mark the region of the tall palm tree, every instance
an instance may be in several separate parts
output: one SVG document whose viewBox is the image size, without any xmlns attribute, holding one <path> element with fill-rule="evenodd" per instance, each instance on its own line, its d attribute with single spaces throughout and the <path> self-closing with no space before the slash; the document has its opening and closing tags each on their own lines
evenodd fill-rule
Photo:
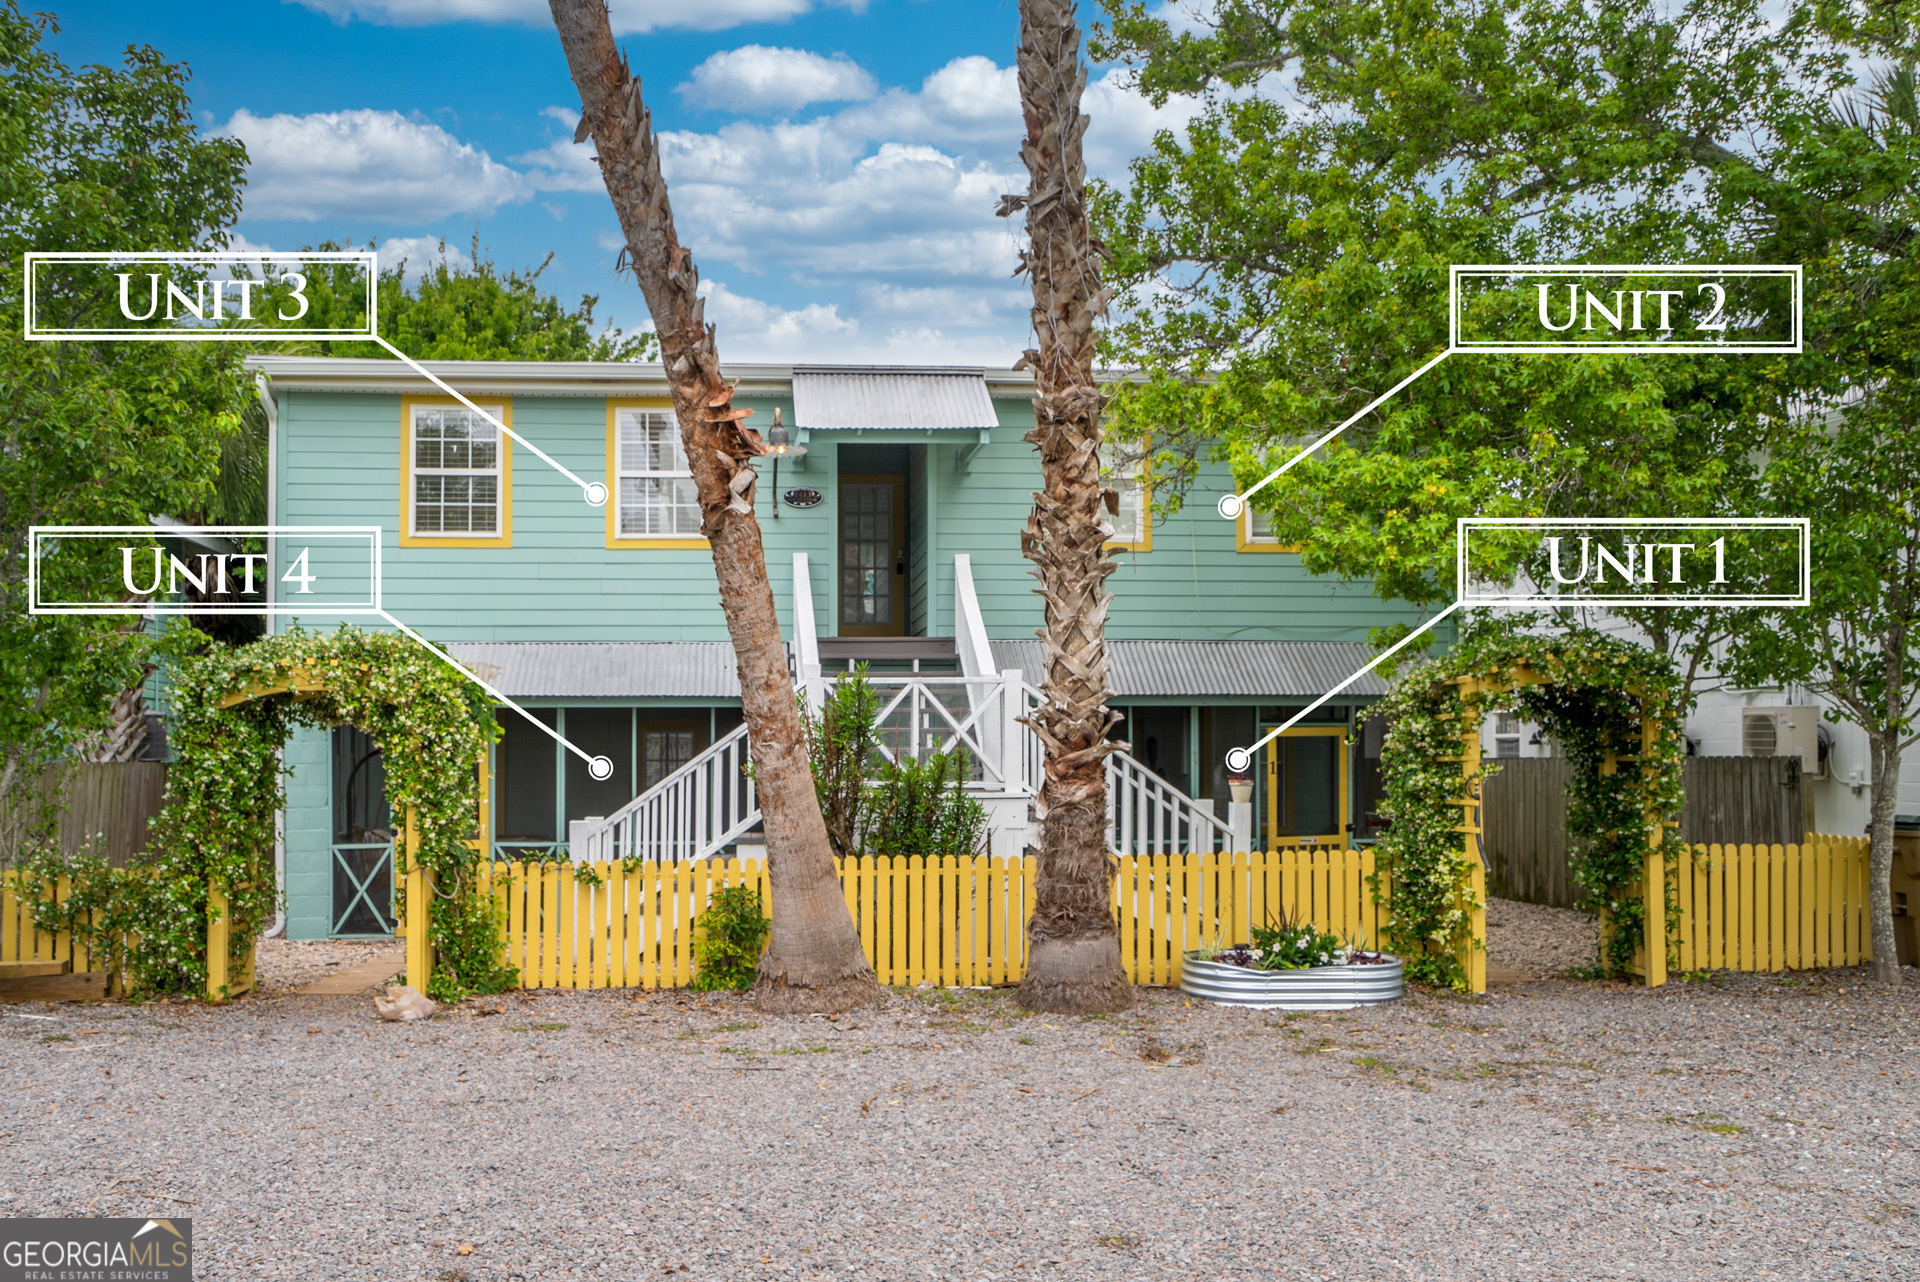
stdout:
<svg viewBox="0 0 1920 1282">
<path fill-rule="evenodd" d="M 655 323 L 686 455 L 694 476 L 737 663 L 758 793 L 765 822 L 773 922 L 770 944 L 760 963 L 754 1001 L 769 1013 L 828 1012 L 876 1001 L 881 994 L 838 885 L 828 834 L 816 798 L 753 504 L 755 473 L 749 461 L 761 452 L 760 437 L 742 424 L 750 411 L 731 407 L 734 386 L 721 376 L 713 327 L 705 324 L 696 268 L 677 236 L 642 86 L 615 45 L 604 0 L 550 0 L 550 8 L 583 106 L 576 142 L 593 137 L 603 177 L 626 241 L 623 258 L 634 272 Z"/>
<path fill-rule="evenodd" d="M 1117 1011 L 1133 1005 L 1133 993 L 1120 959 L 1111 901 L 1113 866 L 1106 839 L 1105 756 L 1121 747 L 1106 737 L 1116 717 L 1110 710 L 1104 623 L 1110 598 L 1104 581 L 1117 567 L 1106 551 L 1118 495 L 1101 485 L 1101 395 L 1093 378 L 1094 326 L 1111 295 L 1100 283 L 1087 218 L 1082 136 L 1089 120 L 1079 110 L 1086 79 L 1073 0 L 1022 0 L 1018 77 L 1026 130 L 1022 153 L 1031 180 L 1026 194 L 1004 197 L 1002 217 L 1024 207 L 1030 244 L 1021 259 L 1032 288 L 1038 349 L 1024 355 L 1036 378 L 1035 427 L 1025 438 L 1039 448 L 1044 482 L 1023 534 L 1022 552 L 1035 566 L 1045 617 L 1043 702 L 1030 721 L 1045 746 L 1042 835 L 1029 956 L 1018 1000 L 1029 1009 L 1066 1013 Z"/>
</svg>

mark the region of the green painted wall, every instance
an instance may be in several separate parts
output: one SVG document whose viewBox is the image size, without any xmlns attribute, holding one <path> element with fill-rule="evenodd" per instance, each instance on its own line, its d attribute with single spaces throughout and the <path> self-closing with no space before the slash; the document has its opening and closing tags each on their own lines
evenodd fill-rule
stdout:
<svg viewBox="0 0 1920 1282">
<path fill-rule="evenodd" d="M 705 549 L 607 549 L 604 511 L 586 506 L 577 488 L 522 447 L 513 449 L 511 548 L 399 547 L 400 398 L 396 395 L 281 392 L 280 524 L 377 524 L 385 528 L 385 605 L 393 614 L 432 637 L 453 640 L 718 640 L 726 636 Z M 1021 439 L 1032 418 L 1024 401 L 998 401 L 1000 425 L 962 472 L 955 463 L 969 433 L 933 439 L 917 432 L 810 433 L 808 457 L 783 464 L 779 488 L 818 487 L 827 501 L 810 511 L 783 506 L 774 520 L 771 477 L 757 487 L 769 573 L 784 626 L 790 626 L 792 553 L 808 552 L 820 629 L 832 635 L 838 613 L 834 574 L 839 444 L 918 444 L 915 472 L 916 546 L 925 553 L 913 571 L 917 630 L 944 636 L 953 632 L 953 555 L 968 552 L 989 633 L 996 638 L 1026 638 L 1040 624 L 1040 610 L 1018 540 L 1039 477 L 1035 451 Z M 1373 598 L 1365 586 L 1313 578 L 1289 554 L 1237 552 L 1232 525 L 1216 516 L 1212 502 L 1229 484 L 1224 467 L 1205 469 L 1185 509 L 1154 527 L 1151 551 L 1121 553 L 1122 569 L 1108 581 L 1115 598 L 1108 634 L 1122 638 L 1363 640 L 1368 628 L 1417 616 Z M 580 475 L 599 480 L 605 473 L 605 408 L 599 398 L 521 397 L 514 400 L 512 426 Z M 745 401 L 765 423 L 777 402 Z M 281 573 L 296 552 L 290 539 L 281 545 Z M 305 624 L 330 628 L 336 620 L 314 615 Z M 317 548 L 311 564 L 318 572 L 328 554 Z"/>
<path fill-rule="evenodd" d="M 328 938 L 331 932 L 331 783 L 330 738 L 328 732 L 304 727 L 294 730 L 284 750 L 286 807 L 284 835 L 288 916 L 287 937 L 296 940 Z"/>
</svg>

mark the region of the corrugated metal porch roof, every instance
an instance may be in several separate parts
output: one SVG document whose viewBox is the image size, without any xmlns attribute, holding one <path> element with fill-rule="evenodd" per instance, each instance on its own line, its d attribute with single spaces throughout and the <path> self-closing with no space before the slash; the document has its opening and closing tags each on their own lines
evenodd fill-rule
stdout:
<svg viewBox="0 0 1920 1282">
<path fill-rule="evenodd" d="M 969 430 L 995 427 L 998 422 L 983 370 L 899 370 L 828 368 L 795 368 L 792 377 L 795 426 L 814 430 L 867 429 Z"/>
<path fill-rule="evenodd" d="M 445 646 L 453 657 L 510 698 L 641 698 L 664 697 L 737 699 L 740 694 L 734 650 L 728 642 L 455 642 Z"/>
<path fill-rule="evenodd" d="M 1120 639 L 1109 641 L 1109 669 L 1114 697 L 1268 697 L 1275 698 L 1318 697 L 1347 678 L 1374 658 L 1375 650 L 1363 643 L 1213 640 L 1209 641 Z M 1043 674 L 1043 652 L 1040 640 L 991 641 L 996 666 L 1020 669 L 1026 682 L 1037 685 Z M 1375 697 L 1387 694 L 1388 683 L 1370 673 L 1347 686 L 1344 694 Z"/>
<path fill-rule="evenodd" d="M 736 657 L 728 642 L 455 642 L 446 647 L 456 659 L 511 698 L 663 698 L 738 699 Z M 1363 643 L 1147 640 L 1109 641 L 1114 697 L 1272 698 L 1318 697 L 1369 662 L 1375 652 Z M 991 641 L 995 664 L 1020 669 L 1028 683 L 1037 684 L 1042 674 L 1041 643 L 1036 639 Z M 1377 698 L 1387 693 L 1387 683 L 1370 673 L 1346 688 L 1346 694 Z"/>
</svg>

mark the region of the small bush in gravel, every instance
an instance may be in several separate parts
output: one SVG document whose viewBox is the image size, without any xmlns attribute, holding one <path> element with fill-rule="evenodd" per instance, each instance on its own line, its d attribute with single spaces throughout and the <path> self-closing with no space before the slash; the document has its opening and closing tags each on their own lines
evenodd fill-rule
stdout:
<svg viewBox="0 0 1920 1282">
<path fill-rule="evenodd" d="M 716 893 L 697 922 L 695 949 L 696 971 L 691 987 L 697 991 L 737 990 L 749 988 L 756 978 L 757 961 L 771 923 L 764 911 L 757 888 L 738 886 L 725 888 Z"/>
</svg>

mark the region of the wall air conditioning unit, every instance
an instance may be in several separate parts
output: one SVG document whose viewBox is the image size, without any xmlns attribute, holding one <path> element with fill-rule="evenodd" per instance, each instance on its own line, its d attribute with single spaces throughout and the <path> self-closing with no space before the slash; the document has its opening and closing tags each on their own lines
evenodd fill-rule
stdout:
<svg viewBox="0 0 1920 1282">
<path fill-rule="evenodd" d="M 1825 755 L 1820 751 L 1821 709 L 1809 706 L 1749 707 L 1742 709 L 1742 755 L 1751 757 L 1796 756 L 1800 759 L 1803 777 L 1821 779 L 1826 777 Z"/>
</svg>

